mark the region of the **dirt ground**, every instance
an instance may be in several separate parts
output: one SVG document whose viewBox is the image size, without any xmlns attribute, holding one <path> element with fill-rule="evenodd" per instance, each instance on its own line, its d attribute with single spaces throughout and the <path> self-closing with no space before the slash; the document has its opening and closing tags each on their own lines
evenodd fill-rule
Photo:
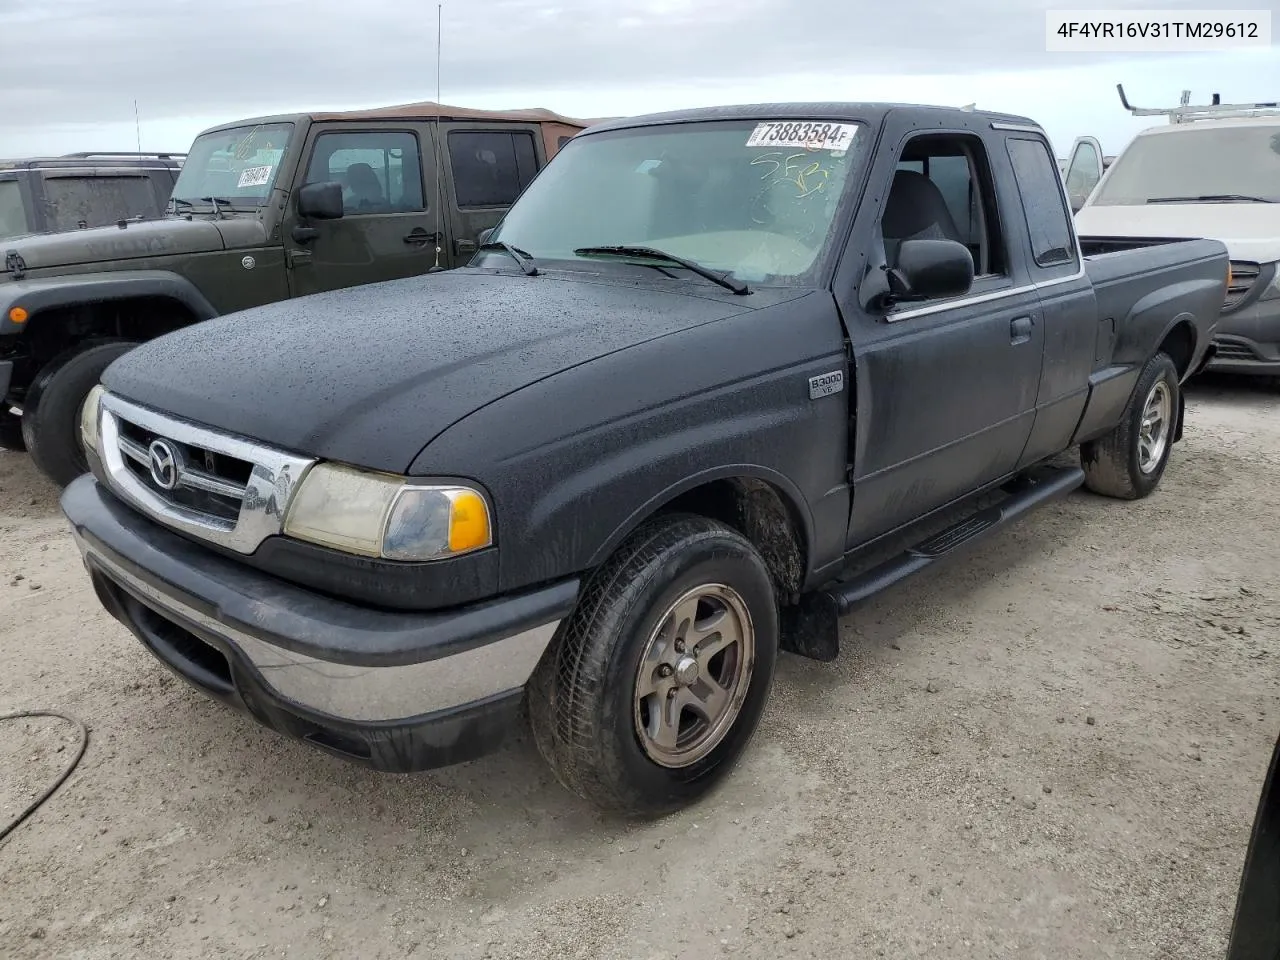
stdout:
<svg viewBox="0 0 1280 960">
<path fill-rule="evenodd" d="M 527 735 L 496 756 L 419 777 L 381 776 L 284 740 L 181 685 L 98 607 L 56 506 L 56 496 L 23 456 L 0 452 L 0 713 L 45 707 L 73 713 L 93 729 L 85 759 L 59 792 L 0 846 L 0 953 L 9 958 L 627 958 L 717 957 L 1204 958 L 1222 956 L 1261 778 L 1280 724 L 1280 482 L 1280 390 L 1211 382 L 1193 390 L 1187 433 L 1156 496 L 1127 504 L 1078 493 L 969 553 L 878 598 L 846 622 L 841 659 L 826 665 L 784 656 L 764 723 L 739 768 L 711 799 L 672 818 L 640 825 L 604 819 L 553 783 Z M 76 745 L 73 731 L 55 720 L 0 723 L 0 824 L 42 791 Z"/>
</svg>

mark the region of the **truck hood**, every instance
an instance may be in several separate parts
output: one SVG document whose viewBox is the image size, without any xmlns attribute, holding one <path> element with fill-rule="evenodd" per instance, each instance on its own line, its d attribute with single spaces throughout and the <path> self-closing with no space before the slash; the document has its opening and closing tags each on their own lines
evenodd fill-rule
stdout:
<svg viewBox="0 0 1280 960">
<path fill-rule="evenodd" d="M 719 296 L 697 284 L 668 281 L 679 293 L 624 278 L 594 279 L 494 274 L 464 269 L 357 287 L 285 301 L 210 320 L 146 343 L 113 362 L 102 378 L 107 389 L 143 405 L 295 452 L 392 472 L 404 472 L 426 443 L 459 419 L 513 391 L 568 368 L 651 339 L 789 299 L 803 291 L 759 291 L 749 297 Z"/>
<path fill-rule="evenodd" d="M 213 221 L 175 217 L 145 221 L 128 221 L 126 227 L 113 226 L 33 235 L 0 242 L 0 255 L 13 249 L 22 259 L 26 270 L 95 264 L 100 262 L 182 255 L 219 251 L 225 248 L 223 234 Z M 221 222 L 229 225 L 239 221 L 227 220 Z M 256 219 L 246 222 L 257 223 Z"/>
<path fill-rule="evenodd" d="M 1077 232 L 1083 236 L 1144 237 L 1204 239 L 1220 240 L 1226 246 L 1231 258 L 1264 263 L 1280 259 L 1280 204 L 1239 203 L 1162 204 L 1085 206 L 1074 215 Z"/>
</svg>

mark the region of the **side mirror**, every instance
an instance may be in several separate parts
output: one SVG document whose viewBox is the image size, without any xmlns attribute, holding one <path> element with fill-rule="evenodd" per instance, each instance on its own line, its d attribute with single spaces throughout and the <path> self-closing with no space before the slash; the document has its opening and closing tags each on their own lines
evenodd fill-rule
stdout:
<svg viewBox="0 0 1280 960">
<path fill-rule="evenodd" d="M 478 237 L 477 246 L 482 246 L 487 242 L 494 231 L 495 228 L 488 228 L 481 231 Z"/>
<path fill-rule="evenodd" d="M 970 289 L 974 276 L 973 258 L 967 247 L 954 240 L 914 239 L 902 241 L 898 248 L 897 265 L 887 271 L 891 298 L 895 301 L 911 301 L 960 296 Z"/>
<path fill-rule="evenodd" d="M 343 195 L 342 186 L 334 180 L 304 185 L 298 190 L 297 207 L 299 215 L 307 219 L 328 220 L 341 219 L 344 215 Z"/>
</svg>

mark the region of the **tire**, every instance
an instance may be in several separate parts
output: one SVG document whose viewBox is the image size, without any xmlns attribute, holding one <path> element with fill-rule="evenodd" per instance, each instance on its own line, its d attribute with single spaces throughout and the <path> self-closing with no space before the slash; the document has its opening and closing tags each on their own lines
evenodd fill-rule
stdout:
<svg viewBox="0 0 1280 960">
<path fill-rule="evenodd" d="M 25 450 L 26 446 L 22 436 L 21 423 L 20 418 L 10 412 L 6 404 L 4 409 L 0 410 L 0 449 L 20 452 Z"/>
<path fill-rule="evenodd" d="M 659 816 L 690 804 L 709 792 L 731 769 L 754 734 L 771 689 L 778 650 L 778 608 L 772 581 L 762 558 L 749 541 L 725 525 L 702 517 L 683 515 L 660 518 L 641 526 L 588 581 L 572 614 L 564 621 L 528 684 L 528 709 L 535 743 L 562 786 L 607 811 L 629 816 Z M 693 602 L 700 617 L 718 608 L 721 630 L 702 632 L 704 643 L 732 636 L 736 624 L 740 639 L 708 657 L 693 657 L 689 648 L 678 654 L 679 638 L 690 636 L 691 623 L 658 638 L 657 633 L 673 607 L 687 613 Z M 723 713 L 702 705 L 707 673 L 715 674 L 726 693 Z M 642 673 L 641 664 L 652 641 L 665 647 Z M 665 752 L 659 742 L 689 720 L 684 742 L 668 739 Z M 654 711 L 656 703 L 680 704 L 676 714 Z M 642 698 L 644 687 L 655 691 Z"/>
<path fill-rule="evenodd" d="M 1143 368 L 1118 425 L 1111 433 L 1081 445 L 1080 453 L 1086 487 L 1096 493 L 1115 498 L 1133 500 L 1148 496 L 1160 483 L 1172 450 L 1172 438 L 1179 406 L 1180 388 L 1177 367 L 1167 354 L 1159 352 L 1149 360 Z M 1162 419 L 1158 428 L 1150 434 L 1144 433 L 1144 424 L 1157 409 Z"/>
<path fill-rule="evenodd" d="M 63 487 L 90 469 L 80 441 L 79 422 L 81 407 L 88 393 L 99 381 L 103 372 L 110 363 L 139 344 L 133 341 L 117 340 L 95 340 L 80 345 L 57 356 L 37 373 L 24 399 L 21 427 L 26 447 L 36 466 L 59 487 Z"/>
</svg>

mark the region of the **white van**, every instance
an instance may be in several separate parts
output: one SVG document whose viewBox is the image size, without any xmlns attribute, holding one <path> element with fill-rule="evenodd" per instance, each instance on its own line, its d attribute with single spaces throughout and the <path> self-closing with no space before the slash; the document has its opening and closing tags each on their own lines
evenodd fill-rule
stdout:
<svg viewBox="0 0 1280 960">
<path fill-rule="evenodd" d="M 1224 242 L 1231 258 L 1231 278 L 1214 344 L 1217 348 L 1208 368 L 1229 373 L 1280 375 L 1280 148 L 1280 110 L 1267 111 L 1276 104 L 1188 107 L 1167 111 L 1130 111 L 1138 114 L 1166 113 L 1175 122 L 1141 131 L 1103 172 L 1100 149 L 1082 149 L 1078 140 L 1063 179 L 1088 193 L 1075 216 L 1078 233 L 1122 241 L 1143 238 L 1210 238 Z M 1214 117 L 1230 111 L 1255 113 L 1251 116 Z"/>
</svg>

